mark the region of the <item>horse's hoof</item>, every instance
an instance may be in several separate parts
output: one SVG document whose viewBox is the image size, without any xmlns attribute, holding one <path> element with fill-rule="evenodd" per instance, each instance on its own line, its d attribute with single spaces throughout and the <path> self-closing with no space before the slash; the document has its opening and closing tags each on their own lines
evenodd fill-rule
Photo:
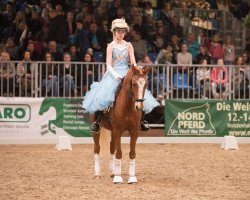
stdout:
<svg viewBox="0 0 250 200">
<path fill-rule="evenodd" d="M 128 184 L 133 184 L 138 183 L 137 179 L 134 175 L 133 177 L 129 177 L 128 182 Z"/>
<path fill-rule="evenodd" d="M 110 176 L 111 178 L 115 178 L 113 177 L 116 175 L 112 174 Z"/>
<path fill-rule="evenodd" d="M 123 182 L 123 178 L 120 176 L 114 176 L 113 181 L 114 184 L 122 184 Z"/>
<path fill-rule="evenodd" d="M 95 175 L 94 178 L 95 179 L 97 180 L 101 178 L 101 176 L 99 175 Z"/>
</svg>

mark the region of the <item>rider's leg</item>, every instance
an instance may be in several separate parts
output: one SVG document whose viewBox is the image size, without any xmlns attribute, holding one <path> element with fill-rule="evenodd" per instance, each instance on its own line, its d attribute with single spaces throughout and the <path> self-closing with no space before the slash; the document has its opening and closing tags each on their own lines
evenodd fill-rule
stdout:
<svg viewBox="0 0 250 200">
<path fill-rule="evenodd" d="M 144 121 L 145 112 L 142 111 L 141 125 L 141 131 L 146 131 L 150 130 L 150 128 L 148 123 L 145 119 Z"/>
<path fill-rule="evenodd" d="M 97 111 L 97 112 L 94 113 L 96 114 L 90 114 L 90 123 L 92 124 L 91 127 L 91 132 L 94 132 L 99 133 L 100 131 L 100 119 L 101 111 Z"/>
</svg>

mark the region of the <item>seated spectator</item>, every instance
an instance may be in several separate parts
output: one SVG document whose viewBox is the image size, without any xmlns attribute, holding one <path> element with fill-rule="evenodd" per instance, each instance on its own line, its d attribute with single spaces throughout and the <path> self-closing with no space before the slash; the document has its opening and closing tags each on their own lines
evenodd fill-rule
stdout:
<svg viewBox="0 0 250 200">
<path fill-rule="evenodd" d="M 30 42 L 29 43 L 27 47 L 27 51 L 29 51 L 31 56 L 31 58 L 29 58 L 33 61 L 37 61 L 40 60 L 40 56 L 35 49 L 34 43 L 32 41 Z"/>
<path fill-rule="evenodd" d="M 32 33 L 33 36 L 35 36 L 39 30 L 40 31 L 42 29 L 42 25 L 39 17 L 39 13 L 34 10 L 32 10 L 32 14 L 31 18 L 27 19 L 27 24 L 29 28 L 29 29 Z"/>
<path fill-rule="evenodd" d="M 59 13 L 58 12 L 57 10 L 53 9 L 51 9 L 49 13 L 51 21 L 50 20 L 49 29 L 47 40 L 50 41 L 55 41 L 57 44 L 57 50 L 62 53 L 65 47 L 69 37 L 68 26 L 67 22 L 65 17 Z"/>
<path fill-rule="evenodd" d="M 142 39 L 144 40 L 146 36 L 146 31 L 145 27 L 143 23 L 143 19 L 141 15 L 139 15 L 139 14 L 135 16 L 134 19 L 133 30 L 136 32 L 140 32 Z"/>
<path fill-rule="evenodd" d="M 20 22 L 19 26 L 18 27 L 14 33 L 14 43 L 17 44 L 18 48 L 19 56 L 19 58 L 21 54 L 22 56 L 22 53 L 26 50 L 27 44 L 26 45 L 25 40 L 27 36 L 28 31 L 28 27 L 25 22 Z"/>
<path fill-rule="evenodd" d="M 45 55 L 45 60 L 46 62 L 42 64 L 42 81 L 43 95 L 47 96 L 58 97 L 58 91 L 59 93 L 58 86 L 58 66 L 52 63 L 52 60 L 53 62 L 51 53 L 47 52 Z"/>
<path fill-rule="evenodd" d="M 151 2 L 145 2 L 145 8 L 143 10 L 143 16 L 145 16 L 145 17 L 149 15 L 153 17 L 153 11 Z"/>
<path fill-rule="evenodd" d="M 163 92 L 164 94 L 163 87 L 163 80 L 162 69 L 160 72 L 158 68 L 154 67 L 153 66 L 153 70 L 149 73 L 148 87 L 151 91 L 154 96 L 156 96 L 161 99 L 163 98 Z M 143 60 L 138 61 L 138 65 L 146 66 L 150 66 L 152 63 L 148 55 L 144 55 L 142 59 Z"/>
<path fill-rule="evenodd" d="M 91 53 L 87 52 L 84 57 L 83 62 L 84 62 L 83 65 L 79 66 L 78 67 L 77 80 L 77 86 L 81 86 L 79 87 L 83 89 L 82 93 L 83 91 L 84 95 L 90 88 L 90 86 L 93 82 L 94 81 L 98 81 L 98 69 L 95 68 L 96 66 L 92 64 L 89 63 L 94 62 L 94 59 Z"/>
<path fill-rule="evenodd" d="M 94 21 L 94 17 L 91 13 L 87 13 L 83 21 L 84 23 L 84 27 L 88 28 L 88 32 L 89 30 L 89 28 L 92 23 L 96 23 Z"/>
<path fill-rule="evenodd" d="M 14 94 L 14 88 L 15 74 L 15 68 L 14 63 L 8 62 L 10 59 L 9 54 L 5 51 L 4 50 L 1 54 L 0 59 L 0 96 L 8 97 L 12 97 Z"/>
<path fill-rule="evenodd" d="M 165 41 L 166 37 L 165 31 L 163 26 L 159 27 L 158 26 L 155 37 L 153 42 L 155 51 L 158 52 L 163 48 L 164 43 L 167 43 L 167 41 Z"/>
<path fill-rule="evenodd" d="M 69 53 L 71 57 L 71 61 L 74 62 L 78 61 L 79 59 L 78 60 L 78 55 L 77 50 L 75 45 L 70 45 L 69 49 Z"/>
<path fill-rule="evenodd" d="M 87 30 L 85 28 L 83 24 L 83 22 L 79 21 L 77 21 L 76 24 L 77 29 L 75 35 L 76 46 L 78 57 L 77 59 L 80 60 L 80 58 L 82 58 L 86 52 L 86 51 L 89 47 L 89 43 Z"/>
<path fill-rule="evenodd" d="M 196 60 L 196 56 L 197 56 L 199 52 L 198 51 L 199 47 L 199 43 L 196 41 L 193 33 L 189 33 L 187 37 L 187 40 L 183 42 L 187 44 L 188 48 L 188 52 L 192 54 L 193 63 L 194 63 L 198 62 Z"/>
<path fill-rule="evenodd" d="M 5 50 L 9 55 L 10 56 L 10 60 L 18 60 L 18 47 L 15 45 L 14 40 L 13 38 L 8 38 L 7 42 L 4 49 L 5 49 Z"/>
<path fill-rule="evenodd" d="M 146 16 L 146 23 L 144 24 L 146 36 L 145 39 L 147 42 L 148 43 L 153 46 L 153 42 L 156 35 L 156 28 L 153 17 L 151 15 L 147 15 L 149 16 Z"/>
<path fill-rule="evenodd" d="M 61 61 L 63 60 L 63 56 L 61 52 L 57 50 L 57 43 L 54 41 L 50 41 L 49 44 L 47 52 L 51 53 L 52 57 L 53 60 L 56 61 Z"/>
<path fill-rule="evenodd" d="M 107 13 L 108 17 L 108 21 L 111 22 L 115 19 L 119 18 L 117 15 L 118 9 L 121 8 L 122 8 L 122 4 L 121 0 L 114 0 L 109 8 Z"/>
<path fill-rule="evenodd" d="M 141 39 L 141 33 L 139 32 L 135 32 L 133 36 L 133 40 L 132 45 L 134 49 L 135 57 L 136 61 L 142 60 L 143 56 L 147 54 L 146 44 L 144 40 Z"/>
<path fill-rule="evenodd" d="M 169 34 L 171 38 L 174 34 L 175 35 L 177 36 L 179 41 L 182 40 L 183 42 L 183 28 L 179 25 L 179 21 L 177 16 L 173 16 L 171 19 L 171 23 L 169 27 L 168 26 L 167 31 Z"/>
<path fill-rule="evenodd" d="M 200 45 L 199 48 L 199 53 L 196 57 L 197 64 L 201 64 L 201 61 L 205 59 L 207 62 L 207 64 L 211 64 L 211 58 L 208 53 L 207 47 L 204 45 Z"/>
<path fill-rule="evenodd" d="M 224 43 L 222 49 L 223 47 L 223 58 L 225 65 L 233 65 L 234 63 L 235 55 L 235 51 L 234 46 L 232 42 L 232 38 L 229 36 L 227 36 Z"/>
<path fill-rule="evenodd" d="M 163 9 L 162 9 L 160 14 L 160 18 L 163 22 L 166 27 L 169 27 L 171 23 L 171 18 L 173 14 L 170 3 L 164 3 Z"/>
<path fill-rule="evenodd" d="M 172 46 L 173 50 L 173 64 L 176 64 L 177 62 L 177 54 L 180 50 L 180 46 L 178 36 L 176 35 L 172 35 L 171 39 L 169 44 Z"/>
<path fill-rule="evenodd" d="M 250 64 L 250 60 L 248 54 L 248 52 L 244 51 L 241 56 L 242 56 L 243 60 L 243 65 L 249 65 Z"/>
<path fill-rule="evenodd" d="M 75 44 L 75 34 L 74 36 L 76 29 L 76 24 L 74 20 L 74 13 L 73 11 L 69 11 L 67 14 L 67 22 L 68 26 L 69 38 L 69 44 Z M 82 22 L 83 24 L 83 21 Z"/>
<path fill-rule="evenodd" d="M 207 67 L 208 61 L 205 59 L 201 59 L 199 64 L 202 66 L 199 66 L 196 72 L 196 78 L 199 90 L 199 94 L 200 93 L 202 98 L 204 99 L 208 99 L 210 90 L 210 68 Z"/>
<path fill-rule="evenodd" d="M 21 90 L 21 96 L 31 96 L 34 91 L 35 91 L 34 84 L 35 83 L 34 80 L 35 65 L 30 58 L 30 56 L 31 56 L 29 51 L 25 51 L 23 55 L 23 59 L 21 63 L 20 61 L 17 66 L 17 82 L 19 85 L 19 90 Z"/>
<path fill-rule="evenodd" d="M 228 69 L 224 65 L 223 59 L 218 59 L 217 64 L 219 66 L 215 66 L 212 70 L 210 79 L 211 81 L 212 93 L 214 98 L 217 99 L 226 99 L 228 94 Z"/>
<path fill-rule="evenodd" d="M 164 44 L 164 47 L 159 53 L 157 57 L 156 56 L 155 64 L 169 64 L 173 63 L 173 51 L 172 53 L 173 49 L 172 46 L 170 44 L 166 44 L 165 46 Z"/>
<path fill-rule="evenodd" d="M 70 92 L 74 92 L 75 97 L 77 94 L 77 90 L 76 90 L 74 78 L 75 78 L 75 66 L 70 63 L 71 62 L 71 58 L 69 53 L 64 53 L 63 58 L 64 64 L 60 66 L 60 82 L 59 80 L 60 89 L 61 89 L 63 93 L 63 97 L 68 97 L 73 96 L 73 93 Z"/>
<path fill-rule="evenodd" d="M 13 22 L 12 21 L 12 25 L 11 29 L 12 27 L 12 33 L 13 31 L 12 35 L 19 27 L 19 25 L 22 21 L 22 23 L 26 24 L 26 17 L 24 12 L 20 10 L 16 13 L 16 16 Z"/>
<path fill-rule="evenodd" d="M 222 58 L 223 56 L 222 46 L 219 41 L 219 35 L 217 34 L 215 34 L 212 39 L 212 42 L 210 43 L 207 38 L 205 41 L 211 55 L 211 64 L 217 64 L 217 60 Z"/>
<path fill-rule="evenodd" d="M 7 2 L 6 7 L 5 5 L 5 10 L 2 12 L 0 16 L 2 23 L 0 27 L 1 33 L 0 31 L 1 40 L 3 40 L 5 42 L 10 35 L 12 30 L 11 25 L 15 17 L 14 4 L 11 2 Z"/>
<path fill-rule="evenodd" d="M 76 21 L 84 21 L 85 17 L 86 17 L 87 13 L 89 13 L 88 5 L 84 4 L 86 5 L 83 5 L 81 12 L 76 15 Z"/>
<path fill-rule="evenodd" d="M 232 71 L 232 78 L 233 76 L 232 83 L 232 87 L 234 92 L 234 96 L 235 98 L 239 98 L 244 92 L 244 85 L 246 85 L 246 78 L 244 73 L 245 71 L 245 69 L 243 69 L 247 66 L 243 66 L 243 60 L 242 56 L 237 56 L 235 59 L 235 65 Z"/>
<path fill-rule="evenodd" d="M 179 22 L 181 27 L 183 28 L 183 33 L 184 37 L 188 35 L 188 30 L 191 22 L 190 15 L 187 3 L 188 2 L 182 1 L 180 3 L 180 9 L 179 7 L 180 13 L 180 22 Z"/>
<path fill-rule="evenodd" d="M 102 52 L 106 49 L 107 43 L 107 39 L 103 34 L 103 33 L 98 30 L 97 25 L 96 23 L 91 23 L 90 28 L 89 26 L 89 31 L 88 35 L 89 43 L 90 47 L 95 51 L 102 51 Z"/>
<path fill-rule="evenodd" d="M 107 16 L 106 13 L 105 8 L 104 8 L 100 6 L 98 7 L 97 7 L 94 13 L 94 18 L 97 25 L 99 28 L 102 24 L 102 21 L 105 20 L 107 20 Z"/>
<path fill-rule="evenodd" d="M 178 71 L 181 73 L 182 72 L 187 73 L 191 70 L 192 70 L 190 66 L 188 65 L 192 65 L 192 54 L 191 54 L 187 51 L 188 49 L 187 44 L 183 43 L 181 46 L 181 52 L 177 53 L 177 64 L 181 66 L 178 67 Z"/>
<path fill-rule="evenodd" d="M 108 43 L 112 42 L 113 38 L 112 32 L 110 30 L 108 25 L 108 21 L 104 20 L 102 23 L 101 31 L 102 31 L 105 36 L 106 39 L 107 37 L 107 43 Z"/>
</svg>

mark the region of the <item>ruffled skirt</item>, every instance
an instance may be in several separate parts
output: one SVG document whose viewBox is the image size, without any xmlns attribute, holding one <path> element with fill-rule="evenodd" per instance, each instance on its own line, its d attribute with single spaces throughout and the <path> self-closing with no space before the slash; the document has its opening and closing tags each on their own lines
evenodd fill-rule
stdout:
<svg viewBox="0 0 250 200">
<path fill-rule="evenodd" d="M 111 108 L 115 99 L 115 95 L 118 85 L 119 87 L 120 82 L 113 78 L 113 76 L 108 72 L 106 72 L 104 76 L 100 82 L 95 82 L 91 84 L 90 89 L 83 98 L 83 107 L 85 110 L 85 112 L 94 113 L 97 111 L 101 111 L 111 106 Z M 146 88 L 144 99 L 145 97 L 143 112 L 148 113 L 152 111 L 152 109 L 159 105 L 159 104 L 148 90 Z M 116 72 L 122 76 L 126 76 L 127 70 L 116 70 Z"/>
</svg>

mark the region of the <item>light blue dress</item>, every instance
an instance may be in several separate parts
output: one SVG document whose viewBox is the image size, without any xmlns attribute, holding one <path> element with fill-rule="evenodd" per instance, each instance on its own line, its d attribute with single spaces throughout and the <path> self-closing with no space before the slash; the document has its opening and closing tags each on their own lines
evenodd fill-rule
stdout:
<svg viewBox="0 0 250 200">
<path fill-rule="evenodd" d="M 85 112 L 94 113 L 97 111 L 101 111 L 109 107 L 110 106 L 112 106 L 115 99 L 115 95 L 117 88 L 121 81 L 117 81 L 109 71 L 107 71 L 104 76 L 100 82 L 95 82 L 91 84 L 90 89 L 83 98 L 83 107 L 85 110 Z M 126 48 L 122 50 L 117 49 L 114 45 L 113 47 L 112 56 L 114 70 L 120 75 L 123 77 L 127 74 L 128 69 L 128 48 Z M 144 99 L 145 97 L 143 112 L 148 113 L 152 111 L 152 109 L 159 105 L 159 104 L 148 90 L 146 88 Z"/>
</svg>

